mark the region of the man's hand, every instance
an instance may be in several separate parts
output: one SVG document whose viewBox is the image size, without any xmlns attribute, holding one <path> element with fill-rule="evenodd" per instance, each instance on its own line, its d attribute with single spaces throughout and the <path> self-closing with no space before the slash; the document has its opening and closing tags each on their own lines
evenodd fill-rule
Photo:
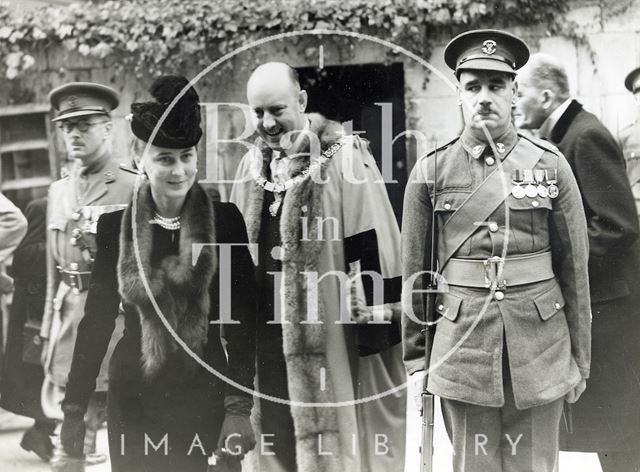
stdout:
<svg viewBox="0 0 640 472">
<path fill-rule="evenodd" d="M 83 455 L 85 432 L 86 430 L 83 416 L 74 414 L 72 415 L 65 415 L 61 430 L 60 437 L 64 451 L 70 456 L 75 457 L 82 457 Z"/>
<path fill-rule="evenodd" d="M 586 388 L 586 379 L 582 379 L 576 386 L 573 390 L 572 390 L 565 396 L 565 400 L 569 403 L 572 404 L 578 401 L 578 400 Z"/>
<path fill-rule="evenodd" d="M 240 460 L 243 458 L 246 453 L 255 447 L 256 443 L 255 436 L 248 416 L 231 414 L 226 413 L 221 430 L 218 443 L 218 447 L 221 451 L 226 452 Z"/>
</svg>

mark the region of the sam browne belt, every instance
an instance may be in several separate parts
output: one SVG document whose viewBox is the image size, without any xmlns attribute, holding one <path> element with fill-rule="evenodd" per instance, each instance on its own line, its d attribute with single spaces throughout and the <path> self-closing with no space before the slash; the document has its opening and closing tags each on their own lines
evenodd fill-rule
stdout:
<svg viewBox="0 0 640 472">
<path fill-rule="evenodd" d="M 552 261 L 551 252 L 540 253 L 516 257 L 503 258 L 496 256 L 486 259 L 463 259 L 451 258 L 443 271 L 443 278 L 448 284 L 475 288 L 490 288 L 494 283 L 499 288 L 504 288 L 508 286 L 515 286 L 538 282 L 553 278 Z"/>
<path fill-rule="evenodd" d="M 79 292 L 83 291 L 88 290 L 91 272 L 60 269 L 59 272 L 61 276 L 62 281 L 67 285 L 73 289 Z"/>
</svg>

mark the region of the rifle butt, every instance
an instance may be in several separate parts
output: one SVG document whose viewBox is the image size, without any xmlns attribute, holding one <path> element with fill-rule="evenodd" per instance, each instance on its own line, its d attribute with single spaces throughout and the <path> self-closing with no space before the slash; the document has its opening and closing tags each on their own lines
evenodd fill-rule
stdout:
<svg viewBox="0 0 640 472">
<path fill-rule="evenodd" d="M 423 392 L 422 397 L 422 409 L 423 413 L 422 417 L 422 421 L 421 456 L 421 463 L 420 472 L 433 472 L 433 451 L 434 429 L 434 396 L 427 392 Z"/>
</svg>

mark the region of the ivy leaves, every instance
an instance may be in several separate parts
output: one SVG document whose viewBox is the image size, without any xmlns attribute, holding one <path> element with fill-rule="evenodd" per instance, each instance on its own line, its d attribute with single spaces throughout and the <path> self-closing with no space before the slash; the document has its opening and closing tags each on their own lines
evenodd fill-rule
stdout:
<svg viewBox="0 0 640 472">
<path fill-rule="evenodd" d="M 126 71 L 140 75 L 162 73 L 164 68 L 185 65 L 204 67 L 222 54 L 260 38 L 282 32 L 317 29 L 340 30 L 370 34 L 389 40 L 423 56 L 429 56 L 433 44 L 443 31 L 450 35 L 472 27 L 521 24 L 554 24 L 568 7 L 563 0 L 352 0 L 268 0 L 245 2 L 231 2 L 224 0 L 168 0 L 161 2 L 153 0 L 112 0 L 98 3 L 84 2 L 62 7 L 46 7 L 32 11 L 18 18 L 11 15 L 6 5 L 0 5 L 0 52 L 4 56 L 4 76 L 11 79 L 18 77 L 33 65 L 30 53 L 37 49 L 59 44 L 84 56 L 101 60 L 109 59 L 117 74 Z"/>
</svg>

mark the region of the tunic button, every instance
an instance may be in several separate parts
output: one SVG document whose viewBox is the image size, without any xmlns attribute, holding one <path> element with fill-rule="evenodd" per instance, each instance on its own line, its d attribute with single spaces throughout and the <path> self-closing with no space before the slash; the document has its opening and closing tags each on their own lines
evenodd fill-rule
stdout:
<svg viewBox="0 0 640 472">
<path fill-rule="evenodd" d="M 495 163 L 495 159 L 492 157 L 488 157 L 485 159 L 485 163 L 489 166 L 491 166 Z"/>
<path fill-rule="evenodd" d="M 438 305 L 437 309 L 438 311 L 442 311 L 444 310 L 444 306 L 445 305 L 442 304 Z"/>
<path fill-rule="evenodd" d="M 69 268 L 73 271 L 77 271 L 79 267 L 77 263 L 70 263 Z"/>
<path fill-rule="evenodd" d="M 78 221 L 79 220 L 81 216 L 80 213 L 76 212 L 74 212 L 71 216 L 71 217 L 74 221 Z"/>
<path fill-rule="evenodd" d="M 451 208 L 451 204 L 449 203 L 445 203 L 444 205 L 444 209 L 446 210 L 450 210 Z"/>
<path fill-rule="evenodd" d="M 76 246 L 77 244 L 77 239 L 75 237 L 71 237 L 69 241 L 72 246 Z"/>
<path fill-rule="evenodd" d="M 560 303 L 556 302 L 555 304 L 554 302 L 554 308 L 557 310 L 559 310 L 561 307 Z"/>
<path fill-rule="evenodd" d="M 498 301 L 499 301 L 503 300 L 505 296 L 503 292 L 501 291 L 496 291 L 494 295 L 495 299 Z"/>
<path fill-rule="evenodd" d="M 636 157 L 636 153 L 635 152 L 631 152 L 630 156 L 631 158 L 635 158 Z"/>
<path fill-rule="evenodd" d="M 498 224 L 494 222 L 491 222 L 488 227 L 491 233 L 492 232 L 497 232 L 499 228 Z"/>
<path fill-rule="evenodd" d="M 537 207 L 539 206 L 539 202 L 537 200 L 533 200 L 535 201 L 531 201 L 533 202 L 531 203 L 533 207 Z"/>
</svg>

